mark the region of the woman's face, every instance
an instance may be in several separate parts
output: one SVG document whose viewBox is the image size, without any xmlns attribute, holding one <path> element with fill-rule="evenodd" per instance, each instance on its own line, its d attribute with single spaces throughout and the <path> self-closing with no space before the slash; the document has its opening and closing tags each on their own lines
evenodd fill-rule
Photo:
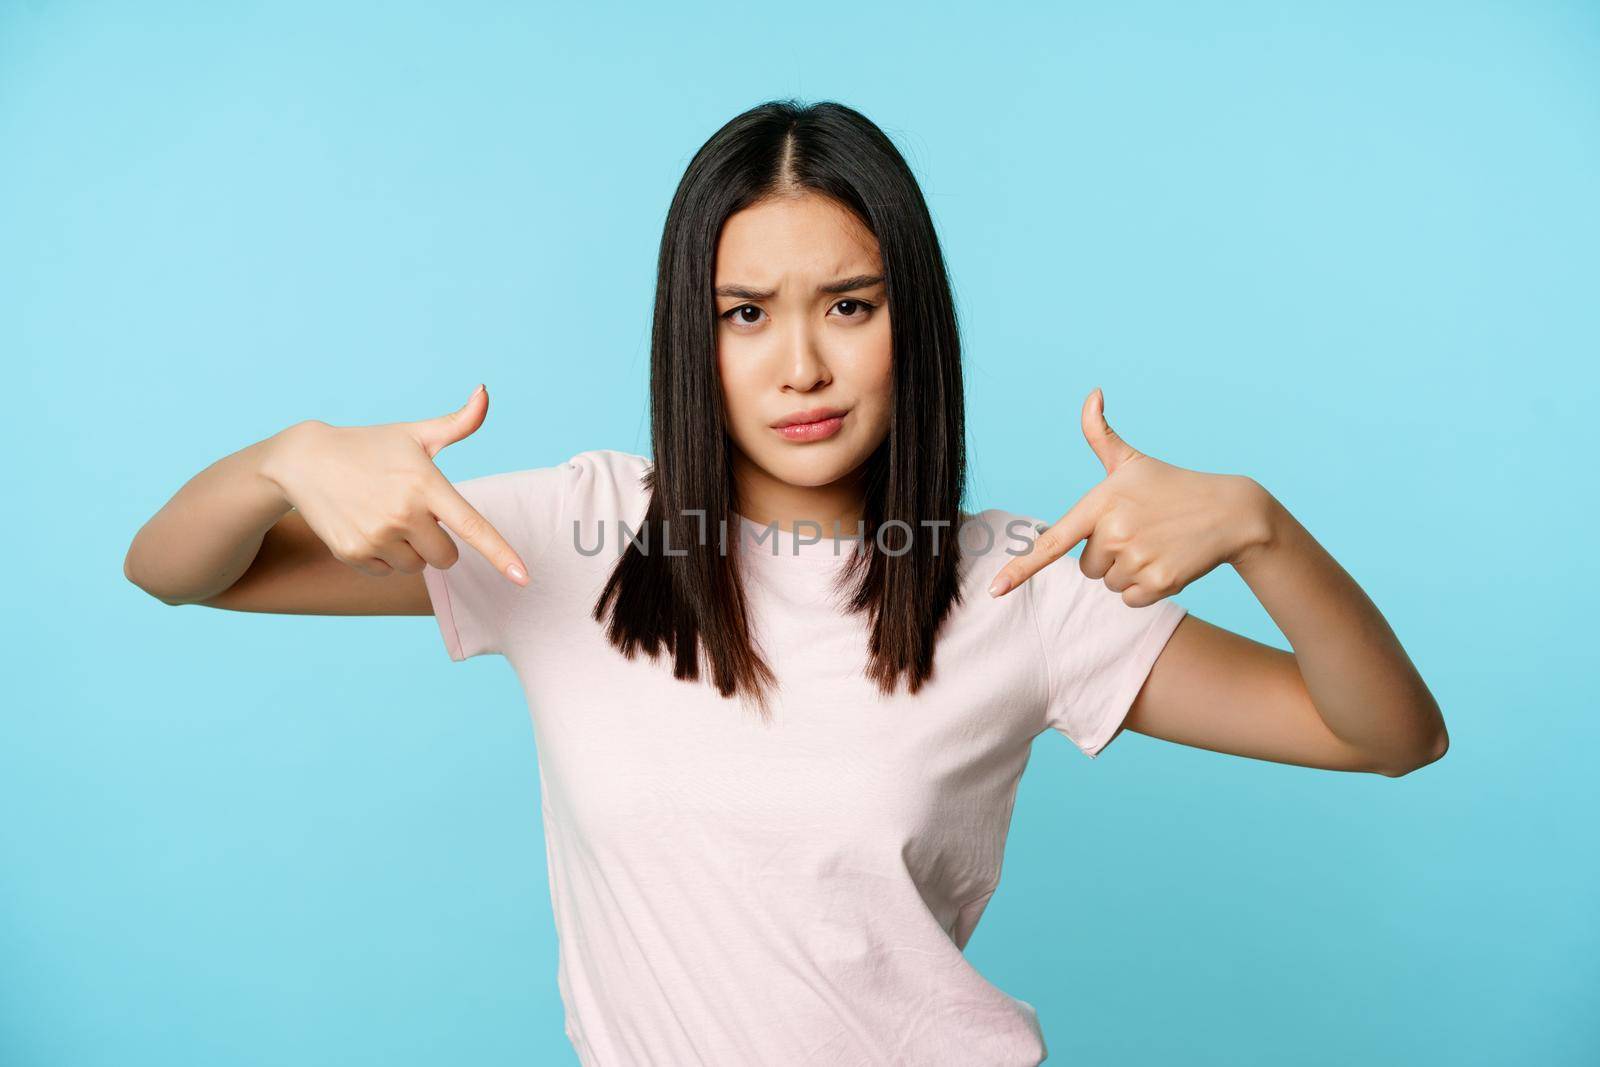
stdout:
<svg viewBox="0 0 1600 1067">
<path fill-rule="evenodd" d="M 784 488 L 822 488 L 849 478 L 885 439 L 889 428 L 892 378 L 890 321 L 879 246 L 869 229 L 847 208 L 816 193 L 762 200 L 728 218 L 718 243 L 715 276 L 719 365 L 725 406 L 742 494 L 784 493 Z M 745 515 L 761 509 L 744 500 Z"/>
</svg>

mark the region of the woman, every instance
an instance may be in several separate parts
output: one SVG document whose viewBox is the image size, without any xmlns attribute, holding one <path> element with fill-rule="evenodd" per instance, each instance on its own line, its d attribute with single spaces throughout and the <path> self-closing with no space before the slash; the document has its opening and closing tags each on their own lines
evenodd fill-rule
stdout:
<svg viewBox="0 0 1600 1067">
<path fill-rule="evenodd" d="M 1210 750 L 1327 769 L 1402 775 L 1443 755 L 1448 741 L 1438 707 L 1384 620 L 1354 582 L 1268 492 L 1250 478 L 1188 471 L 1139 452 L 1109 428 L 1098 389 L 1083 404 L 1080 429 L 1107 475 L 1038 538 L 1032 520 L 1004 511 L 963 512 L 964 424 L 956 317 L 937 239 L 916 181 L 888 138 L 861 114 L 836 104 L 767 103 L 733 119 L 690 162 L 668 214 L 659 262 L 652 359 L 652 459 L 613 450 L 584 451 L 563 463 L 449 484 L 431 460 L 482 425 L 489 401 L 482 385 L 460 411 L 425 421 L 349 428 L 304 421 L 218 462 L 191 480 L 133 539 L 126 574 L 161 600 L 241 610 L 334 614 L 434 614 L 452 660 L 499 652 L 514 664 L 534 715 L 566 1030 L 583 1063 L 1039 1064 L 1047 1051 L 1033 1008 L 983 980 L 962 952 L 997 885 L 1014 795 L 1034 737 L 1052 727 L 1094 758 L 1123 728 Z M 1195 619 L 1170 597 L 1223 562 L 1236 568 L 1295 649 L 1286 653 Z"/>
</svg>

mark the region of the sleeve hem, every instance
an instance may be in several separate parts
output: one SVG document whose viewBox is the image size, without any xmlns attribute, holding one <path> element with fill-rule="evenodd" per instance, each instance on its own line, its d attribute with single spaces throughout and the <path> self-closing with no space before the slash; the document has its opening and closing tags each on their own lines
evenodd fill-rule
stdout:
<svg viewBox="0 0 1600 1067">
<path fill-rule="evenodd" d="M 450 659 L 454 661 L 461 661 L 467 658 L 464 651 L 451 603 L 445 571 L 430 566 L 424 568 L 423 575 L 433 608 L 436 621 Z"/>
<path fill-rule="evenodd" d="M 1082 741 L 1075 741 L 1080 750 L 1091 759 L 1097 758 L 1120 727 L 1165 645 L 1187 612 L 1183 605 L 1173 600 L 1163 600 L 1156 618 L 1151 622 L 1126 660 L 1127 666 L 1107 700 L 1105 716 Z"/>
</svg>

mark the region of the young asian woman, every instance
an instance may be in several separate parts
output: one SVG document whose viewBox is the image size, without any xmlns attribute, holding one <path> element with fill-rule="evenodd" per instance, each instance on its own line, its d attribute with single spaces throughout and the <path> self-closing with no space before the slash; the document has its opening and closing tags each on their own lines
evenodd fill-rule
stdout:
<svg viewBox="0 0 1600 1067">
<path fill-rule="evenodd" d="M 854 108 L 772 101 L 731 119 L 691 159 L 669 208 L 658 261 L 651 369 L 651 457 L 597 448 L 555 463 L 450 484 L 432 461 L 485 422 L 489 395 L 481 386 L 461 409 L 432 419 L 351 428 L 304 420 L 198 473 L 133 539 L 126 575 L 161 600 L 238 610 L 342 614 L 433 614 L 451 659 L 499 653 L 515 665 L 534 719 L 567 1034 L 582 1063 L 1039 1064 L 1048 1052 L 1035 1010 L 982 978 L 961 952 L 995 890 L 1015 793 L 1033 738 L 1053 728 L 1094 758 L 1125 728 L 1191 747 L 1314 768 L 1401 776 L 1441 757 L 1449 742 L 1438 706 L 1375 605 L 1276 498 L 1249 476 L 1192 471 L 1142 452 L 1110 427 L 1099 388 L 1042 434 L 1042 449 L 1090 448 L 1106 472 L 1051 525 L 1003 510 L 965 511 L 966 448 L 959 330 L 942 251 L 917 181 L 888 136 Z M 1237 571 L 1293 647 L 1281 651 L 1198 619 L 1172 598 L 1223 564 Z"/>
</svg>

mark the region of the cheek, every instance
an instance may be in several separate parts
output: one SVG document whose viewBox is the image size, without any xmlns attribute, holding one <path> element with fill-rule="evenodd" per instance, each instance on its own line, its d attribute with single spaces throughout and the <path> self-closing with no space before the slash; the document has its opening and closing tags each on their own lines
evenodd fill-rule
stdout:
<svg viewBox="0 0 1600 1067">
<path fill-rule="evenodd" d="M 747 363 L 719 351 L 718 368 L 724 404 L 731 425 L 738 425 L 756 409 L 752 401 L 758 391 Z"/>
<path fill-rule="evenodd" d="M 880 337 L 874 337 L 871 344 L 863 350 L 860 362 L 861 376 L 860 388 L 862 392 L 875 398 L 881 406 L 888 408 L 893 384 L 892 340 L 886 328 Z"/>
</svg>

